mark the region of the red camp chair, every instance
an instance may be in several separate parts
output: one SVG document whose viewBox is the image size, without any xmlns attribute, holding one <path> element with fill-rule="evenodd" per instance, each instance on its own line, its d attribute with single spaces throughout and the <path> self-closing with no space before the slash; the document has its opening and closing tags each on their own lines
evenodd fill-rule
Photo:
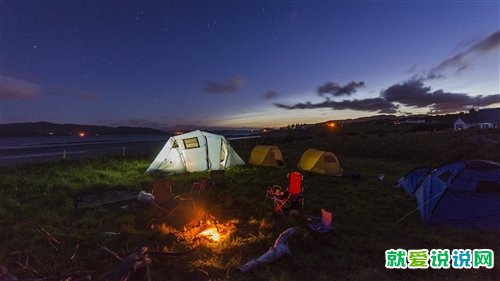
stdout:
<svg viewBox="0 0 500 281">
<path fill-rule="evenodd" d="M 274 211 L 276 214 L 280 213 L 284 215 L 284 208 L 287 207 L 292 211 L 296 211 L 301 212 L 303 205 L 303 188 L 302 184 L 303 178 L 302 174 L 298 172 L 290 172 L 288 175 L 289 181 L 289 185 L 287 191 L 282 191 L 280 186 L 276 185 L 268 188 L 266 195 L 266 197 L 273 200 L 274 206 Z"/>
</svg>

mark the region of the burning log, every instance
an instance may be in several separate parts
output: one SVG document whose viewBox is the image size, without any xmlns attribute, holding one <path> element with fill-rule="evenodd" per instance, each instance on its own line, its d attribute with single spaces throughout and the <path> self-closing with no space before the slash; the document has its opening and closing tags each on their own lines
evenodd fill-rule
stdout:
<svg viewBox="0 0 500 281">
<path fill-rule="evenodd" d="M 288 246 L 288 239 L 297 231 L 293 228 L 289 228 L 280 234 L 276 240 L 273 247 L 270 248 L 267 252 L 257 259 L 252 260 L 248 262 L 239 268 L 241 272 L 245 273 L 260 265 L 270 263 L 278 259 L 287 254 L 292 254 Z"/>
</svg>

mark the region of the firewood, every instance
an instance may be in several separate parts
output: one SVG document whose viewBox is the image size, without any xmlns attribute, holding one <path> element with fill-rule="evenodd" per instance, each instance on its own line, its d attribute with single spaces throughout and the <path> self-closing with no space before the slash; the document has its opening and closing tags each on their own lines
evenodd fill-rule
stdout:
<svg viewBox="0 0 500 281">
<path fill-rule="evenodd" d="M 118 254 L 111 250 L 105 247 L 101 247 L 100 250 L 104 253 L 111 257 L 120 262 L 124 259 L 122 258 L 118 255 Z"/>
<path fill-rule="evenodd" d="M 131 274 L 136 269 L 140 267 L 145 267 L 149 268 L 149 264 L 151 261 L 144 256 L 148 249 L 146 246 L 140 246 L 137 250 L 126 257 L 121 261 L 120 265 L 113 270 L 101 276 L 98 280 L 105 281 L 128 281 Z M 111 251 L 107 253 L 110 254 L 115 252 Z M 114 256 L 115 259 L 120 256 Z M 147 272 L 143 273 L 147 275 Z M 146 270 L 149 271 L 149 269 Z"/>
</svg>

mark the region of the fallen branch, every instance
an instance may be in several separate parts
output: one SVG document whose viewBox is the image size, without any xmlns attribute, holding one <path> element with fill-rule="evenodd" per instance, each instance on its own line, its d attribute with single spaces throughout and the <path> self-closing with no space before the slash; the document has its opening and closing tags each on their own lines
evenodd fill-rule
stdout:
<svg viewBox="0 0 500 281">
<path fill-rule="evenodd" d="M 34 222 L 38 228 L 38 232 L 39 232 L 43 235 L 48 239 L 50 245 L 57 251 L 61 245 L 61 242 L 56 239 L 42 226 L 37 222 L 36 221 Z"/>
<path fill-rule="evenodd" d="M 43 272 L 44 275 L 51 271 L 46 267 L 46 266 L 32 251 L 26 250 L 25 251 L 27 255 L 32 257 L 37 263 L 38 264 L 37 268 L 41 269 L 38 271 Z"/>
<path fill-rule="evenodd" d="M 51 264 L 51 268 L 53 272 L 55 271 L 57 263 L 58 260 L 61 255 L 63 248 L 67 241 L 72 231 L 76 228 L 76 224 L 73 224 L 72 226 L 66 234 L 63 239 L 62 242 L 59 242 L 59 245 L 54 256 Z M 75 248 L 74 255 L 76 255 L 76 250 Z M 71 260 L 73 259 L 72 257 Z"/>
<path fill-rule="evenodd" d="M 75 247 L 75 248 L 71 257 L 70 258 L 71 262 L 76 256 L 76 254 L 79 247 L 78 243 Z"/>
<path fill-rule="evenodd" d="M 99 281 L 123 281 L 142 280 L 151 281 L 149 264 L 151 264 L 151 259 L 145 254 L 149 249 L 145 246 L 139 246 L 137 250 L 126 257 L 122 259 L 114 252 L 106 248 L 101 248 L 104 252 L 116 259 L 121 259 L 120 265 L 113 270 L 106 273 L 97 280 Z"/>
<path fill-rule="evenodd" d="M 111 250 L 105 247 L 101 247 L 100 250 L 109 256 L 115 259 L 116 261 L 120 262 L 124 259 L 122 258 L 118 255 L 118 254 Z"/>
<path fill-rule="evenodd" d="M 19 260 L 15 263 L 19 265 L 26 270 L 31 272 L 37 276 L 42 276 L 41 274 L 28 264 L 29 262 L 29 256 L 27 256 L 25 263 L 23 263 Z"/>
<path fill-rule="evenodd" d="M 16 264 L 18 265 L 35 276 L 34 279 L 23 279 L 23 280 L 46 281 L 62 281 L 91 280 L 90 271 L 79 272 L 77 271 L 74 272 L 69 269 L 69 262 L 74 260 L 80 245 L 76 245 L 72 252 L 70 257 L 65 256 L 65 249 L 71 233 L 76 228 L 76 224 L 73 225 L 60 241 L 56 238 L 40 224 L 36 221 L 33 222 L 36 227 L 35 231 L 42 235 L 53 249 L 54 253 L 46 253 L 40 258 L 33 252 L 29 250 L 24 250 L 24 254 L 18 251 L 13 253 L 17 255 L 17 259 Z M 31 265 L 29 261 L 34 261 L 35 264 Z M 0 274 L 0 281 L 4 281 L 1 276 Z"/>
</svg>

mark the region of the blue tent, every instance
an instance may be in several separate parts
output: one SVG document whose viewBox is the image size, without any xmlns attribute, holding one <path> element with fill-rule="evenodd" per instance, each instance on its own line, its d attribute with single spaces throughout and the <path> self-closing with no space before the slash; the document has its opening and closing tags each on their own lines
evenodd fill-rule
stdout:
<svg viewBox="0 0 500 281">
<path fill-rule="evenodd" d="M 440 166 L 436 168 L 424 167 L 413 170 L 399 180 L 399 184 L 409 193 L 414 195 L 417 200 L 421 217 L 426 224 L 443 224 L 471 228 L 479 228 L 500 229 L 500 164 L 495 162 L 480 160 L 469 160 L 456 162 Z"/>
</svg>

